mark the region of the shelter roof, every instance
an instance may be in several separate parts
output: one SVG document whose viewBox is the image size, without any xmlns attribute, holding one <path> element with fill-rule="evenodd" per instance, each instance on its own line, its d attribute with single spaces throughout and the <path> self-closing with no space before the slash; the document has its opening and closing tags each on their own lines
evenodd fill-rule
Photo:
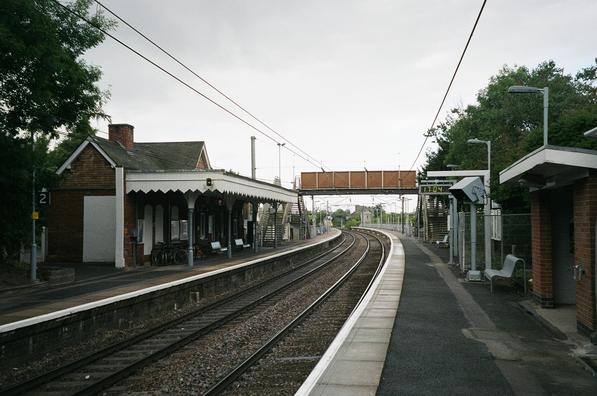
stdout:
<svg viewBox="0 0 597 396">
<path fill-rule="evenodd" d="M 500 183 L 505 183 L 515 181 L 521 181 L 527 184 L 531 189 L 552 188 L 566 185 L 571 183 L 578 178 L 587 177 L 589 169 L 597 169 L 597 151 L 579 148 L 554 146 L 549 145 L 541 147 L 525 156 L 500 172 Z"/>
<path fill-rule="evenodd" d="M 196 169 L 188 170 L 157 171 L 153 172 L 141 171 L 130 171 L 126 173 L 126 193 L 133 192 L 145 192 L 158 191 L 162 192 L 175 191 L 216 195 L 227 194 L 243 197 L 249 200 L 253 199 L 265 202 L 285 202 L 292 203 L 297 201 L 298 195 L 296 191 L 284 188 L 280 186 L 256 180 L 224 170 L 205 170 Z"/>
</svg>

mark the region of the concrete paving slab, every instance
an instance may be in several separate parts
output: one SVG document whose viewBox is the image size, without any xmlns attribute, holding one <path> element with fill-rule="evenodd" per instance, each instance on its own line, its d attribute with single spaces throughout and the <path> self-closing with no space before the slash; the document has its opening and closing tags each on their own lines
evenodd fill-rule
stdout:
<svg viewBox="0 0 597 396">
<path fill-rule="evenodd" d="M 394 322 L 394 317 L 387 317 L 385 318 L 363 318 L 357 321 L 355 327 L 360 328 L 383 328 L 392 329 Z"/>
<path fill-rule="evenodd" d="M 399 296 L 395 295 L 389 295 L 383 294 L 385 295 L 377 294 L 374 297 L 375 301 L 380 302 L 392 302 L 399 301 Z"/>
<path fill-rule="evenodd" d="M 357 361 L 385 361 L 385 358 L 387 350 L 387 343 L 371 342 L 358 342 L 353 339 L 351 343 L 342 348 L 339 353 L 339 359 Z"/>
<path fill-rule="evenodd" d="M 389 339 L 391 335 L 391 329 L 383 328 L 357 328 L 353 337 L 352 338 L 352 342 L 368 342 L 372 343 L 374 342 L 387 344 Z"/>
<path fill-rule="evenodd" d="M 398 306 L 399 302 L 398 300 L 392 301 L 378 301 L 378 300 L 374 298 L 375 306 L 376 309 L 392 309 L 395 315 L 396 311 L 396 310 Z"/>
<path fill-rule="evenodd" d="M 377 386 L 360 386 L 354 385 L 346 386 L 342 385 L 326 384 L 320 384 L 312 391 L 311 395 L 322 396 L 373 396 L 376 394 Z"/>
<path fill-rule="evenodd" d="M 396 309 L 394 308 L 378 308 L 376 305 L 375 308 L 365 310 L 363 317 L 372 318 L 394 318 L 396 314 Z"/>
<path fill-rule="evenodd" d="M 400 293 L 401 291 L 391 287 L 391 286 L 384 285 L 385 287 L 379 290 L 378 293 L 379 295 L 394 296 L 400 296 Z"/>
<path fill-rule="evenodd" d="M 335 360 L 326 372 L 321 379 L 320 383 L 325 384 L 345 385 L 368 386 L 377 386 L 378 381 L 377 379 L 379 374 L 383 368 L 383 361 Z"/>
</svg>

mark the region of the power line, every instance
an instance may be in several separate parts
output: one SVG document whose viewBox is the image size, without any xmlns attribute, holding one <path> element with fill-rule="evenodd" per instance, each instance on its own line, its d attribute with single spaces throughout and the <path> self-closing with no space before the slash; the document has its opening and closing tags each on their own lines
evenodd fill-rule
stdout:
<svg viewBox="0 0 597 396">
<path fill-rule="evenodd" d="M 223 92 L 211 83 L 197 73 L 169 52 L 136 28 L 98 0 L 93 0 L 112 15 L 138 34 L 174 61 L 221 95 L 259 123 L 294 147 L 315 162 L 319 162 L 317 159 L 310 155 L 302 149 L 253 114 L 228 95 Z"/>
<path fill-rule="evenodd" d="M 119 39 L 111 34 L 101 27 L 95 24 L 84 16 L 62 4 L 57 0 L 50 0 L 71 14 L 77 17 L 123 46 L 138 56 L 158 69 L 199 95 L 219 108 L 248 126 L 252 129 L 268 138 L 277 144 L 279 143 L 276 139 L 239 116 L 230 110 L 201 92 L 180 78 L 169 71 Z M 319 164 L 314 163 L 300 154 L 288 148 L 287 149 L 315 167 L 320 168 Z"/>
<path fill-rule="evenodd" d="M 431 125 L 428 131 L 431 131 L 433 128 L 446 99 L 460 66 L 476 28 L 479 20 L 481 16 L 487 0 L 484 0 L 478 14 L 465 46 L 463 50 L 459 60 L 443 98 Z M 411 170 L 413 168 L 421 153 L 426 143 L 429 136 L 427 134 L 423 143 L 416 157 L 411 166 Z"/>
</svg>

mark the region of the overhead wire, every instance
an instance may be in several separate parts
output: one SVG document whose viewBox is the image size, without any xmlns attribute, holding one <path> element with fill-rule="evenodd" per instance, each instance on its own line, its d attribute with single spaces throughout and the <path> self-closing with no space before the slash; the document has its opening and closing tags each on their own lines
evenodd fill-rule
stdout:
<svg viewBox="0 0 597 396">
<path fill-rule="evenodd" d="M 104 34 L 158 69 L 205 99 L 252 129 L 266 137 L 275 143 L 280 144 L 277 140 L 267 133 L 263 131 L 214 100 L 177 76 L 141 53 L 113 35 L 100 26 L 97 25 L 84 16 L 66 6 L 57 0 L 50 0 L 71 14 L 77 17 Z M 321 165 L 315 163 L 289 148 L 286 148 L 296 155 L 317 168 L 321 168 Z"/>
<path fill-rule="evenodd" d="M 318 162 L 320 161 L 309 154 L 273 128 L 249 111 L 235 100 L 197 73 L 176 57 L 159 45 L 153 40 L 132 25 L 122 17 L 98 0 L 93 0 L 99 5 L 112 15 L 150 43 L 171 59 L 188 71 L 236 106 L 245 113 L 292 146 L 314 161 Z"/>
<path fill-rule="evenodd" d="M 457 65 L 453 73 L 452 77 L 437 111 L 429 129 L 427 131 L 431 131 L 434 127 L 438 117 L 444 104 L 451 87 L 456 76 L 458 71 L 474 33 L 481 16 L 487 0 L 484 0 L 478 14 L 465 46 L 463 50 Z M 420 148 L 416 157 L 411 166 L 411 170 L 414 167 L 429 137 L 428 132 L 425 136 L 424 141 Z"/>
</svg>

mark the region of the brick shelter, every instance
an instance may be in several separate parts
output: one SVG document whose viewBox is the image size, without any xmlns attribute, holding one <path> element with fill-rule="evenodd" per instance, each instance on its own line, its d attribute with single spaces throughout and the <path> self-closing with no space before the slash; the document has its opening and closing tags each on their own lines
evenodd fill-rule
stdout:
<svg viewBox="0 0 597 396">
<path fill-rule="evenodd" d="M 597 276 L 597 260 L 596 256 L 597 234 L 597 151 L 576 148 L 552 146 L 547 145 L 534 151 L 500 172 L 500 183 L 517 182 L 528 187 L 531 195 L 532 265 L 532 291 L 535 301 L 545 308 L 557 308 L 566 305 L 576 305 L 576 325 L 579 333 L 594 338 L 597 334 Z"/>
<path fill-rule="evenodd" d="M 48 243 L 47 262 L 113 262 L 118 269 L 148 261 L 155 246 L 176 244 L 187 248 L 190 266 L 198 250 L 208 251 L 211 241 L 218 241 L 232 253 L 232 241 L 237 238 L 254 242 L 254 228 L 258 204 L 263 203 L 279 204 L 297 202 L 296 192 L 271 184 L 262 182 L 211 167 L 204 141 L 144 143 L 134 142 L 134 127 L 127 124 L 110 124 L 108 140 L 95 136 L 85 139 L 58 170 L 61 180 L 57 187 L 52 190 L 52 199 L 47 211 Z"/>
</svg>

